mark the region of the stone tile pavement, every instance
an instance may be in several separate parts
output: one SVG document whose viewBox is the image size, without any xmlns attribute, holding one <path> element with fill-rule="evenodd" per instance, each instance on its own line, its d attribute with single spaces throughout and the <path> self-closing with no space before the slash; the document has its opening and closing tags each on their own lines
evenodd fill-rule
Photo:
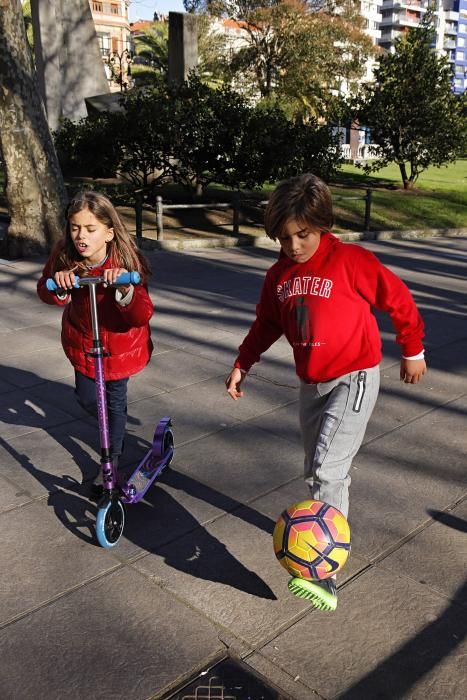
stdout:
<svg viewBox="0 0 467 700">
<path fill-rule="evenodd" d="M 149 252 L 154 272 L 151 289 L 156 311 L 152 324 L 156 350 L 149 367 L 130 382 L 129 432 L 125 461 L 130 464 L 146 449 L 160 416 L 173 415 L 177 453 L 172 467 L 152 489 L 142 503 L 129 509 L 125 534 L 115 551 L 98 547 L 94 532 L 96 505 L 87 499 L 85 484 L 97 472 L 97 430 L 73 400 L 71 367 L 63 355 L 59 342 L 60 310 L 42 304 L 34 294 L 43 259 L 0 262 L 0 700 L 141 700 L 164 697 L 198 671 L 229 655 L 240 660 L 275 687 L 277 698 L 297 700 L 325 699 L 464 700 L 467 686 L 467 302 L 467 238 L 449 237 L 363 243 L 408 282 L 426 320 L 429 373 L 422 384 L 409 388 L 398 380 L 398 353 L 388 319 L 380 317 L 384 348 L 381 394 L 363 446 L 353 465 L 351 496 L 352 555 L 339 580 L 339 606 L 334 614 L 322 614 L 287 592 L 287 576 L 273 556 L 271 535 L 275 520 L 286 505 L 307 496 L 302 479 L 302 456 L 297 419 L 297 384 L 287 344 L 279 340 L 247 380 L 245 399 L 235 404 L 224 394 L 223 381 L 251 319 L 265 270 L 276 257 L 271 247 Z"/>
</svg>

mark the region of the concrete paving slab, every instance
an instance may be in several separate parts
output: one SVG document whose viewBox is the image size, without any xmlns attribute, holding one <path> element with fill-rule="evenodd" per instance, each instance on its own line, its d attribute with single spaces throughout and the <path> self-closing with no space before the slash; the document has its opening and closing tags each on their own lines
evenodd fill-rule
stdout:
<svg viewBox="0 0 467 700">
<path fill-rule="evenodd" d="M 226 331 L 215 329 L 210 329 L 200 326 L 194 326 L 188 327 L 183 328 L 179 327 L 175 329 L 159 329 L 153 333 L 153 337 L 156 337 L 172 349 L 181 349 L 193 355 L 207 358 L 215 362 L 223 363 L 226 366 L 231 366 L 238 352 L 239 341 L 236 335 Z"/>
<path fill-rule="evenodd" d="M 56 428 L 30 431 L 17 437 L 0 438 L 0 475 L 6 478 L 22 492 L 32 498 L 52 493 L 59 488 L 77 490 L 83 481 L 94 477 L 98 470 L 99 458 L 97 450 L 98 435 L 94 426 L 86 421 L 74 420 Z"/>
<path fill-rule="evenodd" d="M 214 489 L 241 502 L 246 503 L 301 475 L 303 471 L 303 458 L 300 446 L 294 447 L 290 442 L 254 428 L 245 423 L 211 435 L 203 439 L 180 447 L 176 453 L 176 467 L 178 471 L 193 477 Z"/>
<path fill-rule="evenodd" d="M 163 473 L 162 477 L 154 483 L 140 503 L 127 507 L 126 523 L 123 537 L 114 553 L 120 562 L 144 556 L 147 552 L 159 551 L 162 546 L 169 543 L 176 549 L 178 539 L 183 539 L 193 531 L 219 517 L 227 510 L 240 507 L 240 503 L 186 475 L 179 473 L 173 468 Z"/>
<path fill-rule="evenodd" d="M 225 367 L 232 367 L 234 361 L 238 353 L 238 349 L 241 339 L 236 333 L 215 329 L 209 329 L 201 327 L 194 329 L 186 329 L 174 343 L 178 347 L 196 356 L 200 356 L 211 360 Z M 170 342 L 168 338 L 165 342 Z"/>
<path fill-rule="evenodd" d="M 299 425 L 298 406 L 298 401 L 291 403 L 286 406 L 273 410 L 249 421 L 249 424 L 257 427 L 263 431 L 269 432 L 283 439 L 291 442 L 294 446 L 298 447 L 302 445 L 301 433 Z M 303 452 L 302 454 L 300 464 L 303 465 Z"/>
<path fill-rule="evenodd" d="M 212 620 L 253 646 L 269 636 L 293 617 L 300 614 L 308 607 L 308 603 L 289 594 L 287 587 L 288 576 L 275 559 L 272 549 L 271 531 L 266 532 L 262 529 L 264 518 L 258 517 L 259 527 L 241 520 L 241 511 L 237 516 L 226 516 L 204 528 L 200 528 L 173 545 L 164 546 L 156 553 L 148 555 L 135 562 L 134 567 L 161 582 L 164 587 Z M 267 522 L 269 529 L 273 523 Z"/>
<path fill-rule="evenodd" d="M 1 302 L 6 306 L 2 311 L 2 322 L 3 328 L 13 331 L 29 327 L 35 327 L 39 324 L 50 325 L 56 326 L 57 316 L 61 319 L 61 312 L 55 307 L 50 306 L 42 302 L 37 297 L 37 304 L 29 295 L 19 302 L 17 300 L 14 305 L 9 305 L 7 300 Z"/>
<path fill-rule="evenodd" d="M 7 358 L 32 350 L 55 349 L 57 346 L 57 340 L 60 336 L 60 324 L 50 324 L 46 325 L 39 325 L 15 330 L 0 328 L 0 361 L 8 365 Z"/>
<path fill-rule="evenodd" d="M 211 360 L 203 357 L 197 357 L 180 349 L 176 349 L 166 352 L 154 358 L 141 375 L 143 382 L 147 382 L 165 391 L 171 391 L 196 384 L 217 375 L 222 377 L 225 372 L 224 368 Z M 134 382 L 132 378 L 130 385 Z"/>
<path fill-rule="evenodd" d="M 394 454 L 394 447 L 389 436 L 375 443 L 363 447 L 352 466 L 352 478 L 349 519 L 355 551 L 372 560 L 395 546 L 420 525 L 429 521 L 429 509 L 443 510 L 457 501 L 466 492 L 465 479 L 461 472 L 461 462 L 458 463 L 459 473 L 457 480 L 437 465 L 437 457 L 447 455 L 444 449 L 438 448 L 432 439 L 426 447 L 426 456 L 432 451 L 433 461 L 419 455 L 409 458 Z M 398 446 L 410 443 L 410 438 L 402 436 L 397 442 Z M 454 461 L 454 455 L 449 455 L 448 461 Z"/>
<path fill-rule="evenodd" d="M 134 565 L 144 573 L 157 579 L 180 598 L 253 647 L 260 645 L 265 639 L 274 637 L 283 626 L 310 608 L 309 602 L 292 596 L 286 587 L 290 576 L 277 561 L 273 552 L 272 533 L 276 519 L 282 510 L 300 497 L 289 501 L 289 487 L 277 489 L 270 494 L 215 520 L 210 524 L 189 533 L 181 539 L 137 560 Z M 364 568 L 367 563 L 354 556 L 342 573 L 342 581 Z M 302 499 L 304 487 L 302 483 Z"/>
<path fill-rule="evenodd" d="M 448 598 L 467 608 L 467 588 L 464 584 L 467 568 L 467 500 L 455 507 L 446 511 L 431 509 L 427 512 L 433 519 L 433 523 L 403 545 L 381 563 L 381 567 L 388 571 L 409 577 L 428 586 Z"/>
<path fill-rule="evenodd" d="M 407 385 L 399 380 L 399 365 L 388 368 L 381 368 L 381 387 L 379 396 L 365 435 L 365 443 L 400 427 L 436 409 L 440 408 L 467 393 L 467 380 L 448 370 L 440 370 L 435 367 L 429 367 L 428 373 L 418 385 Z"/>
<path fill-rule="evenodd" d="M 296 373 L 290 346 L 278 343 L 273 346 L 264 355 L 260 362 L 254 365 L 251 369 L 243 385 L 246 391 L 251 378 L 258 377 L 265 381 L 275 385 L 280 393 L 282 388 L 295 390 L 296 397 L 298 398 L 298 391 L 300 384 L 300 380 Z"/>
<path fill-rule="evenodd" d="M 375 455 L 379 455 L 387 460 L 388 468 L 396 467 L 396 473 L 402 468 L 407 477 L 406 481 L 408 490 L 413 491 L 418 479 L 433 480 L 438 481 L 440 490 L 446 489 L 446 493 L 465 488 L 467 477 L 465 466 L 465 455 L 467 447 L 467 435 L 464 429 L 467 406 L 467 395 L 464 395 L 400 427 L 397 434 L 388 435 L 374 442 L 368 447 Z M 366 454 L 366 445 L 360 454 Z"/>
<path fill-rule="evenodd" d="M 360 700 L 367 698 L 426 700 L 440 700 L 444 697 L 462 700 L 467 680 L 467 667 L 462 661 L 467 649 L 466 631 L 467 614 L 461 607 L 408 578 L 396 575 L 389 577 L 386 571 L 373 570 L 348 584 L 340 593 L 337 611 L 331 615 L 325 615 L 317 611 L 299 621 L 262 648 L 260 653 L 294 678 L 298 676 L 300 680 L 324 698 L 338 698 L 342 700 Z"/>
<path fill-rule="evenodd" d="M 201 667 L 205 660 L 213 657 L 226 648 L 219 640 L 214 625 L 136 571 L 125 567 L 66 595 L 0 631 L 0 652 L 3 660 L 0 675 L 2 692 L 7 700 L 23 700 L 28 697 L 37 700 L 59 700 L 76 698 L 144 700 L 164 690 L 183 674 Z"/>
<path fill-rule="evenodd" d="M 219 407 L 212 397 L 212 386 L 220 384 L 219 380 L 208 380 L 170 392 L 162 393 L 154 398 L 139 401 L 129 406 L 129 416 L 128 433 L 146 441 L 148 445 L 152 441 L 155 427 L 163 416 L 172 416 L 174 425 L 176 447 L 185 443 L 224 429 L 228 426 L 239 422 L 226 410 Z M 125 444 L 125 454 L 128 449 Z"/>
<path fill-rule="evenodd" d="M 12 384 L 1 379 L 0 380 L 0 395 L 8 393 L 14 391 L 18 387 L 16 387 Z"/>
<path fill-rule="evenodd" d="M 37 351 L 29 349 L 27 353 L 18 354 L 9 356 L 5 362 L 0 366 L 0 376 L 5 380 L 12 384 L 21 388 L 30 387 L 49 379 L 58 380 L 69 375 L 72 368 L 62 349 L 58 345 L 54 347 Z"/>
<path fill-rule="evenodd" d="M 2 477 L 0 477 L 0 514 L 19 507 L 29 502 L 31 499 L 30 495 L 19 489 L 17 485 Z"/>
<path fill-rule="evenodd" d="M 8 521 L 8 531 L 4 525 L 0 528 L 1 557 L 0 574 L 0 585 L 2 592 L 0 607 L 0 626 L 45 604 L 59 595 L 115 567 L 116 563 L 106 550 L 98 547 L 89 525 L 94 519 L 95 507 L 75 494 L 66 497 L 63 493 L 61 501 L 55 500 L 56 507 L 41 503 L 32 503 L 0 516 L 0 523 Z"/>
<path fill-rule="evenodd" d="M 467 337 L 461 340 L 456 341 L 436 349 L 436 352 L 429 356 L 429 360 L 432 365 L 438 368 L 453 372 L 459 378 L 465 379 L 467 372 L 467 362 L 465 361 L 467 350 Z"/>
<path fill-rule="evenodd" d="M 460 313 L 452 310 L 448 308 L 446 309 L 426 314 L 424 314 L 424 319 L 426 326 L 426 334 L 424 340 L 424 345 L 428 352 L 427 355 L 429 364 L 431 365 L 431 359 L 437 355 L 435 351 L 439 348 L 443 348 L 453 342 L 466 341 L 465 311 Z"/>
<path fill-rule="evenodd" d="M 222 370 L 222 375 L 194 386 L 191 391 L 196 393 L 196 400 L 198 404 L 198 412 L 205 404 L 205 400 L 209 405 L 211 410 L 215 410 L 220 416 L 229 416 L 237 420 L 246 421 L 271 410 L 276 407 L 296 401 L 297 393 L 293 385 L 280 387 L 281 391 L 277 392 L 277 386 L 271 382 L 252 376 L 247 378 L 248 384 L 245 384 L 246 397 L 238 401 L 233 401 L 227 393 L 224 382 L 230 368 Z"/>
<path fill-rule="evenodd" d="M 44 430 L 70 421 L 71 416 L 53 405 L 53 396 L 48 397 L 51 402 L 47 401 L 40 397 L 31 396 L 30 391 L 26 390 L 18 390 L 4 394 L 0 408 L 0 438 L 4 439 L 17 437 L 40 429 Z"/>
</svg>

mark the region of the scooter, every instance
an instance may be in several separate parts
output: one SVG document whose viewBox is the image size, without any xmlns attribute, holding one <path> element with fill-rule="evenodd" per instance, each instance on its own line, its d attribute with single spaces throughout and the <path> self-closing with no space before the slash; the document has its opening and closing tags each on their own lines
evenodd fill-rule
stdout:
<svg viewBox="0 0 467 700">
<path fill-rule="evenodd" d="M 99 544 L 106 549 L 116 546 L 122 535 L 125 523 L 125 505 L 139 502 L 157 477 L 171 463 L 174 453 L 174 441 L 171 417 L 162 417 L 156 427 L 151 447 L 127 481 L 120 480 L 110 455 L 110 442 L 103 357 L 104 350 L 100 337 L 96 296 L 96 285 L 106 282 L 104 277 L 75 277 L 74 288 L 89 287 L 90 305 L 93 339 L 93 346 L 90 353 L 94 359 L 97 412 L 100 440 L 102 473 L 103 479 L 103 495 L 98 505 L 96 524 L 96 534 Z M 119 276 L 115 285 L 139 284 L 141 280 L 138 272 L 128 272 Z M 51 292 L 61 291 L 52 277 L 46 281 L 46 288 Z"/>
</svg>

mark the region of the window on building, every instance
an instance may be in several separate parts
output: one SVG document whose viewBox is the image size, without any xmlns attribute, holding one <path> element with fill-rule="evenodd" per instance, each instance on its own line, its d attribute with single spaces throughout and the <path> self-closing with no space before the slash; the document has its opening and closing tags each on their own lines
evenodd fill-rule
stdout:
<svg viewBox="0 0 467 700">
<path fill-rule="evenodd" d="M 93 0 L 92 5 L 92 10 L 95 12 L 102 13 L 103 11 L 103 2 L 97 1 L 99 0 Z"/>
<path fill-rule="evenodd" d="M 118 3 L 111 3 L 110 8 L 111 14 L 118 15 L 120 15 L 120 7 Z"/>
<path fill-rule="evenodd" d="M 463 61 L 464 59 L 464 52 L 462 51 L 456 51 L 456 61 Z"/>
<path fill-rule="evenodd" d="M 464 47 L 465 45 L 465 38 L 460 36 L 458 36 L 458 41 L 457 39 L 458 45 L 458 47 Z"/>
<path fill-rule="evenodd" d="M 110 34 L 102 32 L 97 32 L 97 36 L 99 43 L 101 54 L 106 57 L 110 52 Z"/>
</svg>

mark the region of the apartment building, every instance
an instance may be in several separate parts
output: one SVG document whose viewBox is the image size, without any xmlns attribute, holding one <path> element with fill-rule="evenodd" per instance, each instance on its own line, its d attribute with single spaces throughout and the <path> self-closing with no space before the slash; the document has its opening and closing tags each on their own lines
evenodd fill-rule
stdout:
<svg viewBox="0 0 467 700">
<path fill-rule="evenodd" d="M 118 91 L 129 84 L 129 52 L 131 48 L 131 39 L 128 12 L 130 0 L 89 0 L 91 10 L 107 77 L 111 91 Z"/>
<path fill-rule="evenodd" d="M 463 93 L 467 86 L 467 0 L 437 0 L 435 5 L 436 27 L 435 47 L 437 51 L 446 55 L 453 71 L 453 91 L 459 93 Z M 378 44 L 383 48 L 390 51 L 394 49 L 394 41 L 410 28 L 419 25 L 428 8 L 433 4 L 433 0 L 384 0 L 381 9 L 381 36 Z"/>
<path fill-rule="evenodd" d="M 450 47 L 451 55 L 451 60 L 453 64 L 454 80 L 454 92 L 459 93 L 463 93 L 467 88 L 467 0 L 454 0 L 453 3 L 457 7 L 446 12 L 446 22 L 449 22 L 449 29 L 457 23 L 457 31 L 455 37 L 456 42 L 455 47 Z M 454 34 L 451 35 L 454 40 Z"/>
</svg>

